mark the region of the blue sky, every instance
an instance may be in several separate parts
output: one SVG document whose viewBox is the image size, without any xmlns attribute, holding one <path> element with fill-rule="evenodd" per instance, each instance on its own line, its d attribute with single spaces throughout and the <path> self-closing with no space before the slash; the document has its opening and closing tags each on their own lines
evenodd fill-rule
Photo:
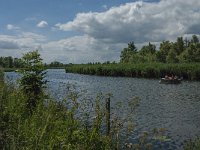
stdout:
<svg viewBox="0 0 200 150">
<path fill-rule="evenodd" d="M 14 57 L 21 57 L 23 53 L 36 49 L 38 48 L 45 62 L 50 62 L 55 60 L 67 63 L 84 63 L 98 61 L 118 61 L 122 48 L 126 46 L 129 41 L 134 41 L 138 47 L 140 47 L 148 42 L 152 42 L 158 45 L 162 40 L 175 40 L 177 36 L 189 37 L 193 34 L 199 35 L 200 31 L 199 27 L 200 25 L 200 4 L 199 0 L 191 0 L 187 2 L 180 0 L 148 0 L 144 1 L 122 0 L 0 0 L 0 56 L 6 56 L 10 55 Z"/>
</svg>

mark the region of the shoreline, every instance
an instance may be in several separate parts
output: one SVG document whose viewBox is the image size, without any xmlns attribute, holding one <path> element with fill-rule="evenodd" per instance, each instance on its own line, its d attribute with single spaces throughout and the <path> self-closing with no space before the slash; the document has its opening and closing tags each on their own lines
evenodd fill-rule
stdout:
<svg viewBox="0 0 200 150">
<path fill-rule="evenodd" d="M 67 65 L 65 68 L 65 72 L 68 73 L 75 73 L 89 75 L 105 76 L 118 77 L 125 77 L 144 78 L 155 79 L 159 79 L 163 77 L 167 74 L 171 75 L 175 75 L 179 77 L 183 77 L 184 80 L 199 81 L 200 81 L 200 63 L 194 63 L 174 64 L 154 63 L 141 63 L 139 64 L 77 64 Z"/>
</svg>

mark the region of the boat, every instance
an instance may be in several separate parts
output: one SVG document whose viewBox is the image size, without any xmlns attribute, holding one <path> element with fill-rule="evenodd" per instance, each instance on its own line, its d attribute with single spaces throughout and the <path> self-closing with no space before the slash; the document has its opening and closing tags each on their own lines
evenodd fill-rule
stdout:
<svg viewBox="0 0 200 150">
<path fill-rule="evenodd" d="M 159 83 L 164 84 L 180 84 L 182 80 L 182 78 L 178 78 L 172 79 L 161 78 L 161 81 L 160 79 Z"/>
</svg>

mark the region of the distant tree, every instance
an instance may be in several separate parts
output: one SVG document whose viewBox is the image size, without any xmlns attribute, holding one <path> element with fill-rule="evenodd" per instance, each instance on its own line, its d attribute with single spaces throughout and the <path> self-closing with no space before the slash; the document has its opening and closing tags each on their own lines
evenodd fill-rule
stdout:
<svg viewBox="0 0 200 150">
<path fill-rule="evenodd" d="M 131 62 L 130 61 L 130 60 L 134 54 L 135 55 L 137 53 L 137 49 L 135 45 L 134 46 L 134 42 L 130 42 L 129 44 L 128 42 L 128 47 L 123 49 L 123 51 L 121 53 L 120 58 L 120 62 L 125 63 Z"/>
<path fill-rule="evenodd" d="M 184 44 L 185 50 L 188 46 L 189 48 L 190 42 L 186 37 L 184 40 Z"/>
<path fill-rule="evenodd" d="M 49 66 L 52 67 L 63 67 L 65 65 L 63 63 L 56 61 L 54 61 L 50 63 Z"/>
<path fill-rule="evenodd" d="M 197 47 L 197 45 L 191 44 L 190 45 L 179 57 L 179 61 L 182 62 L 187 62 L 185 63 L 194 62 L 200 62 L 200 48 Z"/>
<path fill-rule="evenodd" d="M 175 46 L 171 48 L 166 58 L 167 63 L 176 63 L 180 60 L 178 60 L 176 51 Z"/>
<path fill-rule="evenodd" d="M 152 62 L 156 61 L 156 47 L 153 43 L 152 45 L 149 41 L 149 44 L 142 47 L 140 51 L 139 52 L 141 62 Z"/>
<path fill-rule="evenodd" d="M 199 43 L 199 40 L 197 36 L 195 35 L 193 35 L 191 41 L 192 44 L 196 44 Z"/>
<path fill-rule="evenodd" d="M 0 66 L 3 67 L 4 67 L 4 58 L 2 57 L 0 57 Z"/>
<path fill-rule="evenodd" d="M 12 68 L 13 66 L 13 58 L 10 56 L 6 57 L 4 57 L 3 60 L 3 67 L 6 68 Z"/>
<path fill-rule="evenodd" d="M 16 68 L 23 68 L 24 67 L 23 64 L 22 60 L 19 58 L 14 58 L 13 62 L 13 66 Z"/>
<path fill-rule="evenodd" d="M 154 54 L 156 53 L 156 47 L 153 43 L 152 45 L 149 41 L 149 44 L 145 46 L 143 46 L 139 52 L 141 55 L 145 55 Z"/>
<path fill-rule="evenodd" d="M 176 49 L 177 55 L 181 54 L 184 50 L 184 42 L 183 37 L 178 37 L 176 43 L 175 42 L 176 46 Z"/>
<path fill-rule="evenodd" d="M 166 62 L 166 58 L 171 48 L 172 44 L 168 41 L 162 41 L 164 42 L 160 43 L 160 50 L 156 52 L 156 57 L 157 61 L 165 63 Z"/>
<path fill-rule="evenodd" d="M 110 61 L 107 61 L 102 64 L 110 64 Z"/>
</svg>

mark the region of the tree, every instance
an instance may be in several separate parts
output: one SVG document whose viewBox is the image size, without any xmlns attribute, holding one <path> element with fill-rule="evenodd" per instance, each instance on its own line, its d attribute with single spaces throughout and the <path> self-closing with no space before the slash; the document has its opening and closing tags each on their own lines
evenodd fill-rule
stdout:
<svg viewBox="0 0 200 150">
<path fill-rule="evenodd" d="M 199 43 L 199 40 L 197 36 L 195 35 L 193 35 L 191 41 L 191 43 L 195 44 Z"/>
<path fill-rule="evenodd" d="M 156 61 L 156 54 L 155 56 L 156 52 L 156 47 L 153 43 L 152 45 L 149 41 L 149 44 L 142 47 L 140 51 L 139 52 L 141 58 L 143 59 L 139 59 L 143 61 L 141 62 L 152 62 Z"/>
<path fill-rule="evenodd" d="M 192 62 L 200 62 L 200 48 L 197 47 L 199 46 L 192 44 L 190 44 L 190 45 L 179 57 L 180 62 L 187 62 L 185 63 Z"/>
<path fill-rule="evenodd" d="M 22 60 L 24 64 L 25 69 L 20 70 L 20 72 L 22 75 L 21 79 L 20 80 L 20 86 L 23 92 L 27 97 L 27 107 L 32 113 L 32 111 L 37 105 L 44 93 L 43 92 L 43 88 L 44 88 L 47 81 L 45 80 L 44 79 L 46 73 L 44 67 L 43 62 L 42 64 L 42 60 L 40 57 L 40 53 L 39 55 L 38 51 L 33 51 L 23 55 Z"/>
<path fill-rule="evenodd" d="M 156 51 L 156 57 L 157 61 L 165 63 L 166 62 L 166 58 L 168 54 L 170 49 L 171 49 L 172 44 L 168 41 L 162 41 L 164 42 L 160 43 L 160 49 L 157 53 Z"/>
<path fill-rule="evenodd" d="M 167 63 L 177 63 L 178 61 L 177 54 L 175 48 L 176 47 L 172 47 L 169 52 L 166 58 Z"/>
<path fill-rule="evenodd" d="M 176 46 L 176 51 L 178 55 L 182 53 L 184 50 L 184 41 L 182 37 L 178 37 L 176 43 L 175 42 Z"/>
<path fill-rule="evenodd" d="M 135 45 L 134 46 L 134 42 L 130 42 L 129 44 L 128 42 L 128 47 L 123 49 L 123 51 L 121 53 L 120 58 L 120 62 L 125 63 L 126 63 L 130 62 L 130 58 L 131 59 L 133 55 L 137 53 L 137 49 Z"/>
<path fill-rule="evenodd" d="M 149 44 L 145 46 L 143 46 L 139 52 L 142 56 L 143 55 L 155 54 L 156 51 L 156 47 L 153 43 L 152 45 L 149 41 Z"/>
<path fill-rule="evenodd" d="M 52 67 L 63 67 L 64 65 L 64 64 L 57 61 L 54 61 L 50 63 L 49 66 Z"/>
<path fill-rule="evenodd" d="M 13 66 L 16 68 L 23 68 L 23 64 L 22 60 L 18 58 L 14 58 L 13 62 Z"/>
</svg>

